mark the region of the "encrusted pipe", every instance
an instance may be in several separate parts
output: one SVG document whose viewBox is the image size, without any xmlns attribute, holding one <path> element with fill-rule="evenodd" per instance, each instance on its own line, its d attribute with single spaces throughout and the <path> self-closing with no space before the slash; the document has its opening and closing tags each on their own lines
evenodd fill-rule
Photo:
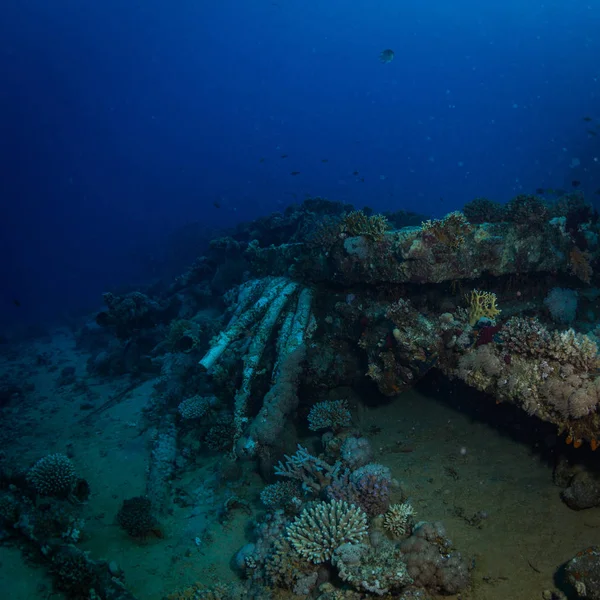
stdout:
<svg viewBox="0 0 600 600">
<path fill-rule="evenodd" d="M 248 421 L 246 414 L 246 409 L 251 390 L 251 386 L 266 345 L 272 334 L 273 329 L 281 313 L 292 295 L 296 292 L 298 284 L 289 282 L 280 289 L 276 298 L 271 300 L 263 317 L 256 327 L 252 341 L 244 358 L 243 379 L 240 389 L 236 392 L 234 415 L 235 438 L 234 443 L 239 438 Z"/>
<path fill-rule="evenodd" d="M 275 278 L 270 283 L 261 297 L 255 303 L 252 307 L 230 321 L 226 329 L 221 332 L 211 348 L 200 361 L 199 364 L 208 370 L 212 367 L 227 348 L 229 344 L 246 332 L 249 328 L 260 320 L 271 305 L 280 295 L 286 286 L 289 285 L 288 280 L 281 278 Z"/>
</svg>

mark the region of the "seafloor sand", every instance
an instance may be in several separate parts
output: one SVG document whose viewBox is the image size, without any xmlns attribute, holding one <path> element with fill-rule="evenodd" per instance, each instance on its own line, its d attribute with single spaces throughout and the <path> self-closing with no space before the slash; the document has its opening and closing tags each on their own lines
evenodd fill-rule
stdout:
<svg viewBox="0 0 600 600">
<path fill-rule="evenodd" d="M 67 331 L 58 331 L 52 341 L 21 346 L 18 353 L 0 359 L 0 373 L 12 373 L 36 386 L 24 403 L 7 405 L 2 411 L 1 447 L 24 466 L 51 452 L 69 453 L 79 472 L 90 484 L 93 493 L 83 512 L 86 524 L 80 546 L 97 558 L 114 559 L 125 572 L 127 585 L 140 600 L 157 600 L 196 581 L 208 584 L 236 578 L 229 565 L 233 555 L 249 538 L 248 522 L 260 509 L 258 496 L 262 483 L 249 464 L 241 464 L 237 487 L 217 486 L 217 457 L 203 458 L 185 466 L 173 484 L 176 500 L 172 513 L 163 521 L 164 539 L 152 538 L 140 544 L 130 539 L 114 522 L 123 499 L 144 494 L 151 430 L 144 430 L 142 411 L 153 393 L 151 380 L 125 395 L 124 400 L 92 417 L 90 413 L 129 384 L 128 378 L 111 382 L 87 378 L 86 355 L 76 351 L 73 338 Z M 474 588 L 459 597 L 480 600 L 530 600 L 541 597 L 542 590 L 553 587 L 554 571 L 578 551 L 596 542 L 600 525 L 600 508 L 576 513 L 560 502 L 560 489 L 552 483 L 552 469 L 534 444 L 516 441 L 507 428 L 492 428 L 485 418 L 476 419 L 446 403 L 413 391 L 386 405 L 359 410 L 358 424 L 363 431 L 370 431 L 377 461 L 388 465 L 412 500 L 419 519 L 443 521 L 457 548 L 474 561 Z M 0 546 L 0 577 L 3 587 L 2 599 L 13 600 L 48 598 L 52 582 L 43 567 L 25 564 L 17 545 Z M 219 509 L 233 492 L 251 503 L 253 516 L 239 509 L 228 514 L 226 523 L 219 522 Z M 75 366 L 80 383 L 57 389 L 56 383 L 63 366 Z M 50 364 L 37 364 L 39 355 L 47 355 Z M 488 518 L 474 518 L 483 511 Z"/>
</svg>

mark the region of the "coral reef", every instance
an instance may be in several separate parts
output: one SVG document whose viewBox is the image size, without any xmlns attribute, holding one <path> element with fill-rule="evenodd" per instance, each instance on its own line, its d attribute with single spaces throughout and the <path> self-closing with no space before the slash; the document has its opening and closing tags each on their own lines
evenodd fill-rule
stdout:
<svg viewBox="0 0 600 600">
<path fill-rule="evenodd" d="M 348 408 L 347 400 L 330 400 L 316 403 L 311 409 L 308 415 L 309 429 L 313 431 L 318 431 L 324 429 L 330 429 L 337 431 L 351 425 L 351 414 Z"/>
<path fill-rule="evenodd" d="M 410 533 L 411 531 L 411 522 L 414 520 L 415 512 L 412 506 L 409 502 L 403 502 L 405 503 L 391 505 L 384 516 L 383 525 L 384 529 L 396 538 L 401 538 Z"/>
<path fill-rule="evenodd" d="M 579 597 L 591 600 L 600 600 L 600 548 L 597 546 L 591 546 L 579 552 L 566 564 L 565 571 L 568 579 Z"/>
<path fill-rule="evenodd" d="M 401 591 L 408 585 L 413 583 L 413 579 L 408 574 L 401 550 L 392 544 L 383 542 L 374 548 L 361 544 L 346 543 L 337 548 L 334 554 L 333 561 L 338 571 L 340 578 L 351 585 L 357 590 L 380 596 Z"/>
<path fill-rule="evenodd" d="M 436 593 L 449 594 L 456 594 L 470 583 L 470 575 L 467 566 L 460 554 L 453 550 L 451 542 L 446 538 L 444 528 L 438 523 L 423 523 L 416 528 L 412 536 L 399 545 L 409 574 L 415 585 Z"/>
<path fill-rule="evenodd" d="M 128 533 L 131 537 L 138 538 L 145 538 L 155 532 L 158 527 L 158 522 L 153 513 L 152 504 L 148 498 L 139 496 L 123 500 L 122 506 L 117 515 L 117 521 L 122 529 Z"/>
<path fill-rule="evenodd" d="M 410 214 L 381 215 L 318 198 L 233 229 L 207 244 L 206 253 L 173 283 L 126 294 L 106 294 L 106 308 L 80 338 L 93 352 L 87 367 L 96 378 L 133 373 L 132 379 L 150 376 L 151 399 L 140 417 L 150 453 L 145 495 L 125 500 L 116 520 L 135 539 L 160 534 L 158 523 L 181 507 L 193 507 L 194 525 L 184 534 L 193 541 L 192 552 L 201 551 L 210 517 L 223 527 L 248 514 L 251 536 L 231 561 L 241 580 L 237 586 L 193 586 L 172 597 L 213 598 L 261 598 L 300 596 L 328 599 L 400 598 L 406 600 L 460 592 L 470 585 L 470 570 L 439 523 L 415 522 L 415 511 L 385 463 L 386 451 L 407 452 L 406 431 L 388 447 L 375 437 L 379 428 L 364 416 L 435 371 L 450 389 L 459 380 L 496 402 L 516 405 L 523 420 L 530 416 L 551 424 L 573 450 L 587 442 L 593 452 L 600 444 L 600 361 L 597 344 L 599 232 L 596 212 L 570 195 L 553 204 L 535 195 L 520 195 L 504 206 L 480 198 L 438 220 Z M 0 492 L 0 522 L 7 536 L 20 536 L 37 547 L 37 540 L 61 539 L 49 558 L 60 591 L 85 597 L 90 587 L 108 587 L 95 562 L 70 544 L 76 544 L 84 520 L 64 507 L 76 494 L 78 480 L 69 458 L 56 453 L 40 460 L 26 475 L 23 495 L 4 485 Z M 564 478 L 562 500 L 576 511 L 600 505 L 597 475 L 580 471 Z M 596 558 L 595 547 L 573 565 L 571 578 L 592 598 L 594 565 L 581 566 L 581 559 Z M 20 386 L 7 379 L 1 401 L 9 404 L 25 395 Z M 74 368 L 56 365 L 62 387 L 78 382 Z M 87 424 L 129 392 L 124 390 L 91 413 Z M 33 504 L 34 495 L 46 496 L 50 517 L 44 517 Z M 211 516 L 200 515 L 200 507 L 213 503 Z M 259 491 L 260 474 L 267 485 Z"/>
<path fill-rule="evenodd" d="M 211 407 L 215 405 L 216 399 L 212 397 L 193 396 L 182 401 L 178 406 L 178 411 L 182 419 L 187 420 L 201 419 L 203 417 L 210 411 Z"/>
<path fill-rule="evenodd" d="M 303 557 L 313 563 L 318 564 L 330 559 L 335 551 L 343 544 L 349 543 L 358 544 L 368 533 L 367 518 L 364 512 L 360 509 L 343 501 L 334 500 L 329 502 L 319 502 L 312 506 L 305 508 L 292 524 L 287 527 L 287 536 L 295 550 Z"/>
<path fill-rule="evenodd" d="M 328 486 L 340 476 L 341 464 L 338 462 L 332 466 L 322 459 L 311 455 L 306 448 L 299 445 L 297 451 L 294 455 L 285 455 L 284 462 L 280 461 L 275 468 L 275 474 L 284 477 L 300 482 L 304 490 L 311 492 L 319 492 Z"/>
<path fill-rule="evenodd" d="M 69 497 L 73 492 L 77 482 L 77 478 L 74 466 L 68 457 L 58 453 L 43 457 L 27 472 L 27 480 L 35 491 L 42 496 Z"/>
</svg>

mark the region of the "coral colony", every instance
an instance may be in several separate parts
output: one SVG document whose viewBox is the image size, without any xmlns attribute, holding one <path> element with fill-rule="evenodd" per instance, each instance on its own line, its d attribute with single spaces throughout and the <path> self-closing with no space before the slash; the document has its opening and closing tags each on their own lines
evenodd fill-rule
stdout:
<svg viewBox="0 0 600 600">
<path fill-rule="evenodd" d="M 212 551 L 217 533 L 238 530 L 241 544 L 223 561 L 231 564 L 229 579 L 204 581 L 191 566 L 181 584 L 163 592 L 163 598 L 360 600 L 369 598 L 426 599 L 444 595 L 477 599 L 473 581 L 480 567 L 467 541 L 456 548 L 443 524 L 411 498 L 411 473 L 401 484 L 387 463 L 394 448 L 399 465 L 412 450 L 395 442 L 375 448 L 370 438 L 378 433 L 360 422 L 366 400 L 372 408 L 393 400 L 398 421 L 403 418 L 402 393 L 434 376 L 448 387 L 462 385 L 493 413 L 504 403 L 525 423 L 533 420 L 556 436 L 557 476 L 567 511 L 600 506 L 600 483 L 592 467 L 567 465 L 560 452 L 593 454 L 600 444 L 600 374 L 595 317 L 600 307 L 597 273 L 599 253 L 597 216 L 578 194 L 567 194 L 551 204 L 535 196 L 519 196 L 503 206 L 481 198 L 437 221 L 402 212 L 378 216 L 317 197 L 212 240 L 208 253 L 166 287 L 105 296 L 105 310 L 77 332 L 77 344 L 88 353 L 87 374 L 102 382 L 130 375 L 131 387 L 94 407 L 86 424 L 113 410 L 127 393 L 142 383 L 149 391 L 136 424 L 148 445 L 147 463 L 138 475 L 145 478 L 145 489 L 126 494 L 112 515 L 123 544 L 182 548 L 178 560 L 199 561 Z M 28 465 L 6 454 L 2 463 L 0 518 L 2 537 L 49 570 L 56 591 L 68 598 L 131 599 L 138 596 L 125 571 L 80 546 L 95 499 L 84 478 L 94 470 L 92 461 L 53 452 Z M 600 548 L 590 546 L 571 558 L 563 572 L 577 598 L 600 598 Z M 562 598 L 549 576 L 538 597 Z M 478 527 L 490 515 L 485 509 L 465 520 Z M 184 528 L 201 514 L 204 529 Z M 5 380 L 3 385 L 25 395 L 18 382 Z"/>
</svg>

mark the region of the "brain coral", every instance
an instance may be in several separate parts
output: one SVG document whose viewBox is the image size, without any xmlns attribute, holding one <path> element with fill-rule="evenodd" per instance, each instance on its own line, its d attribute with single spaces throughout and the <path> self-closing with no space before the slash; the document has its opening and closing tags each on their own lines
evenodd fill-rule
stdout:
<svg viewBox="0 0 600 600">
<path fill-rule="evenodd" d="M 312 506 L 305 509 L 287 528 L 287 537 L 298 553 L 305 558 L 316 564 L 321 563 L 331 558 L 335 550 L 344 543 L 358 543 L 368 534 L 367 515 L 359 508 L 344 501 L 334 501 L 328 502 L 319 502 Z"/>
<path fill-rule="evenodd" d="M 73 491 L 77 482 L 77 479 L 74 467 L 69 458 L 61 454 L 55 453 L 44 457 L 37 461 L 27 474 L 27 479 L 29 483 L 38 494 L 45 496 L 65 497 L 70 495 Z"/>
</svg>

